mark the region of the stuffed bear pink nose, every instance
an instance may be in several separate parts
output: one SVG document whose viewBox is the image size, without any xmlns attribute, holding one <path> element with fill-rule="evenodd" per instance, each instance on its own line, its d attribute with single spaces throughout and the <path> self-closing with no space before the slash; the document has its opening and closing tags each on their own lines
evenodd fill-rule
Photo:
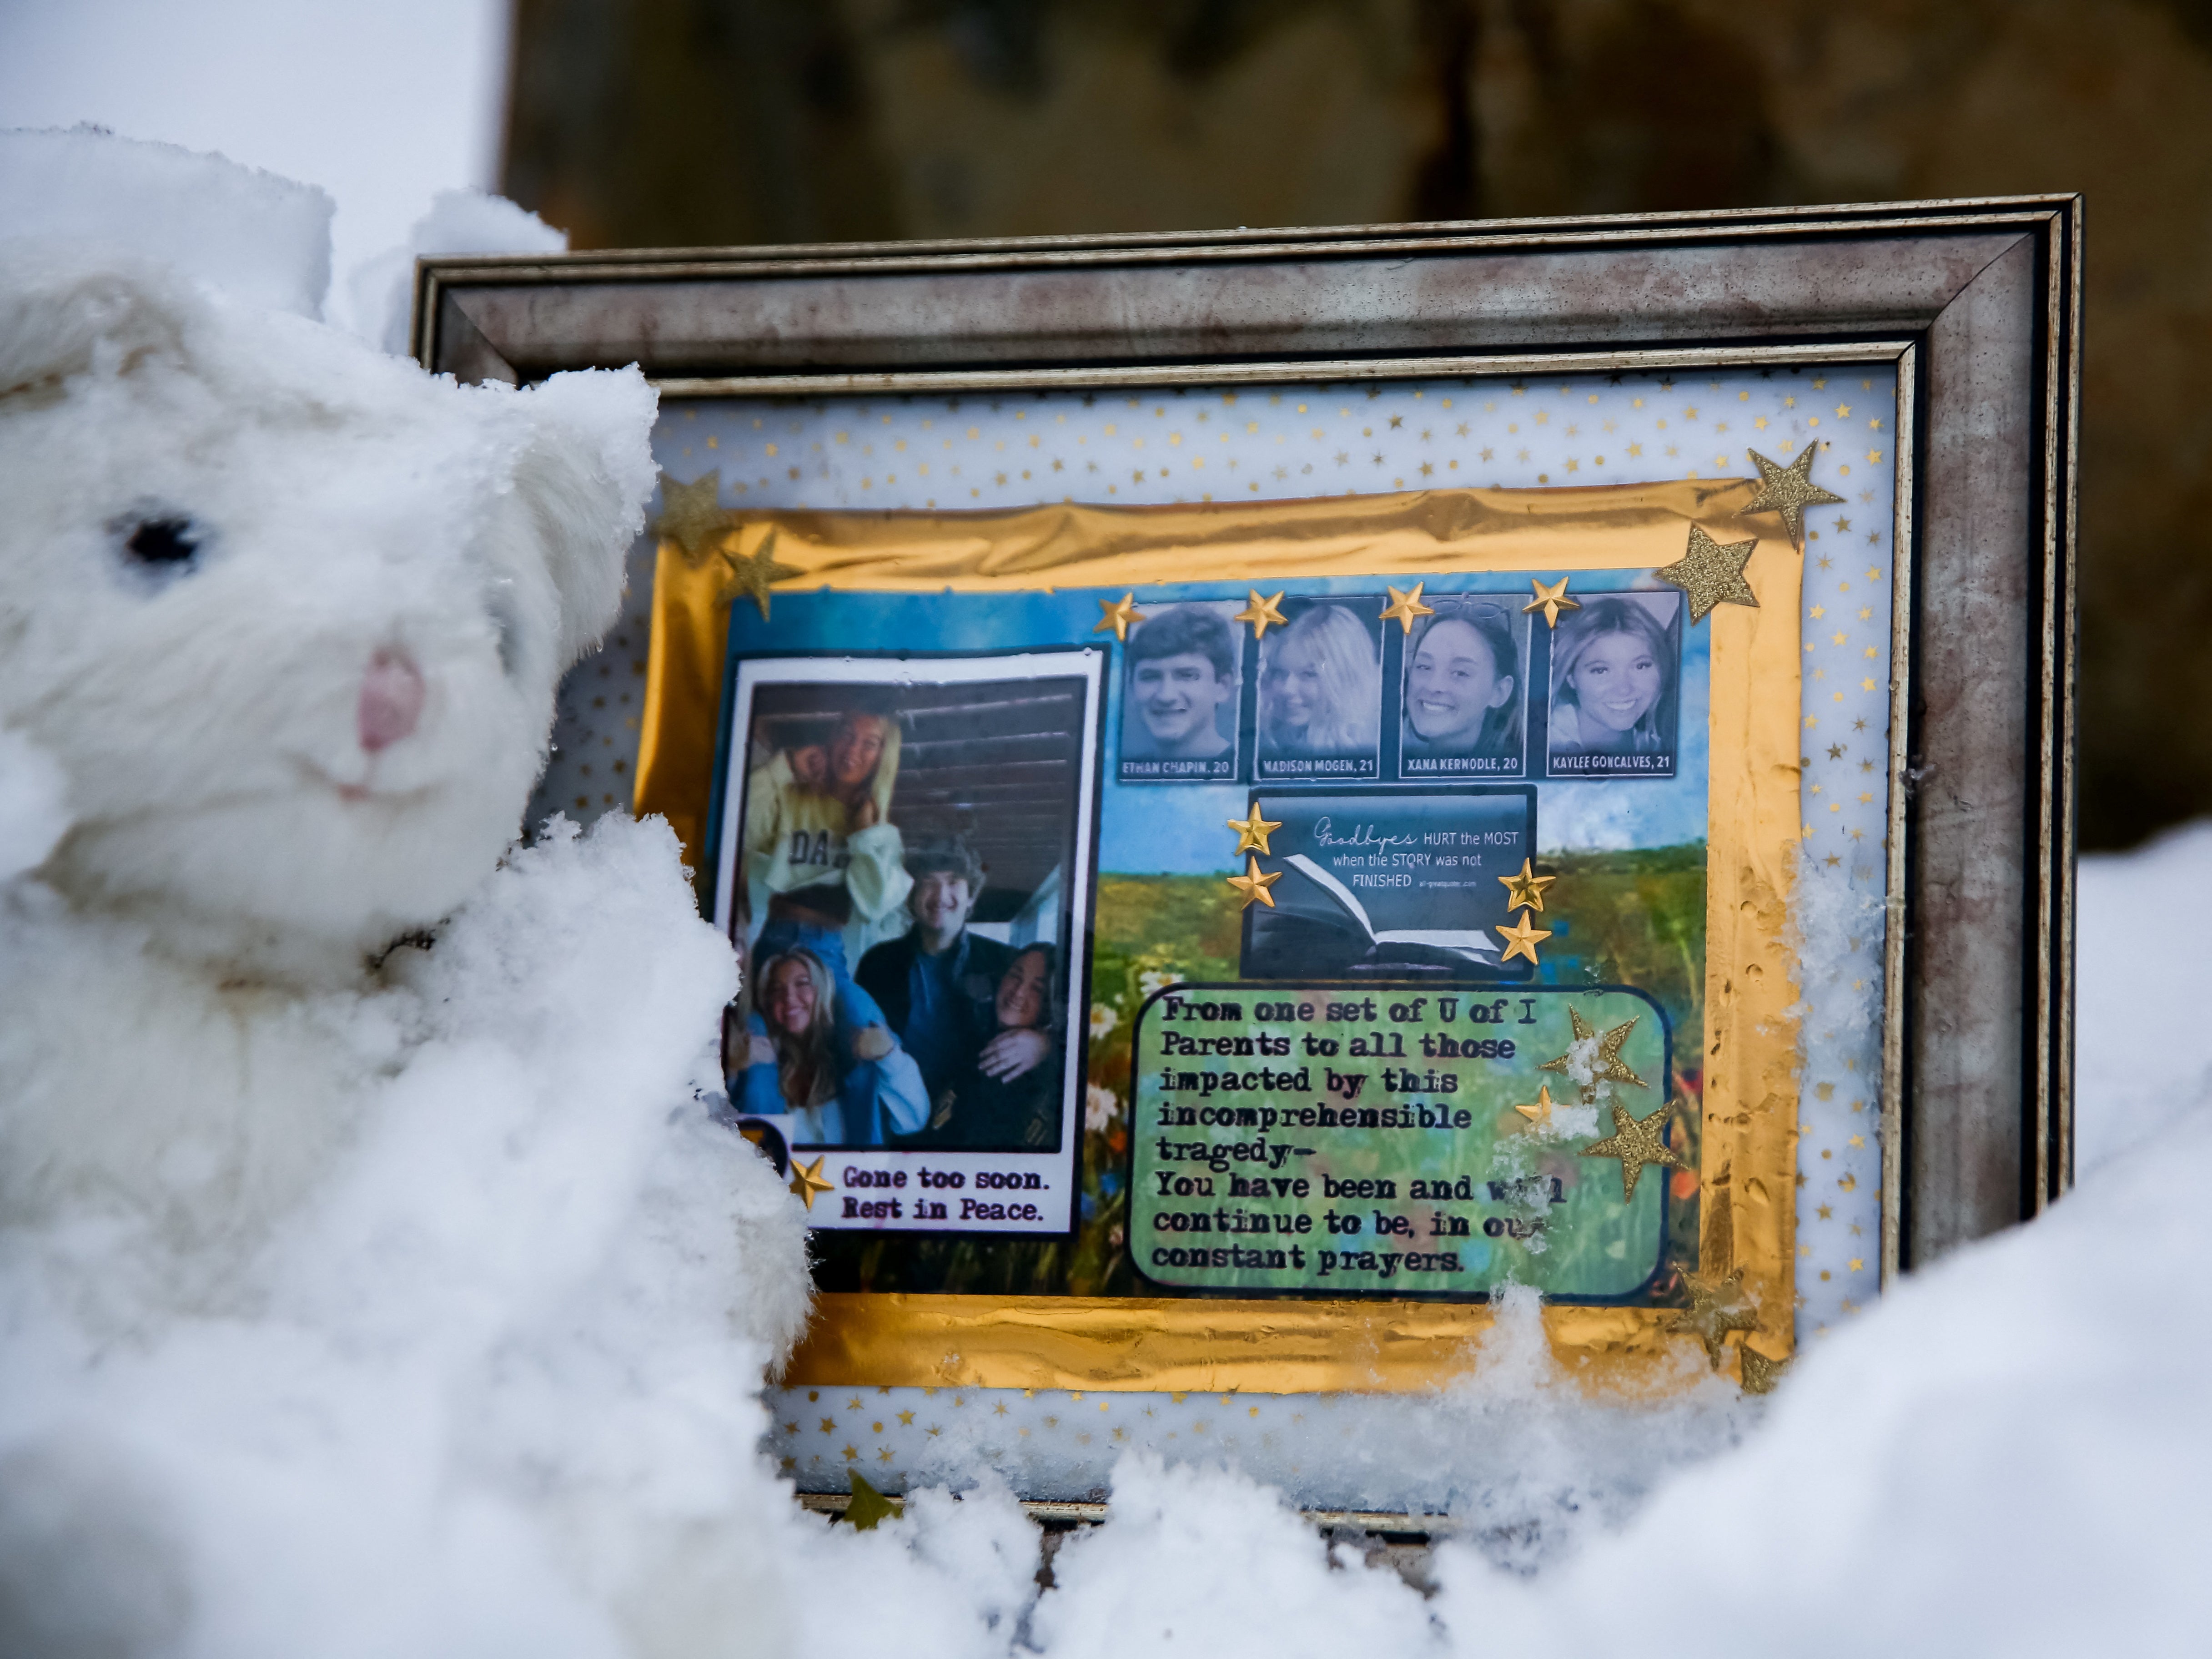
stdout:
<svg viewBox="0 0 2212 1659">
<path fill-rule="evenodd" d="M 425 698 L 425 683 L 420 672 L 405 653 L 389 650 L 377 651 L 363 678 L 357 706 L 357 729 L 361 747 L 373 754 L 409 735 L 416 729 Z"/>
</svg>

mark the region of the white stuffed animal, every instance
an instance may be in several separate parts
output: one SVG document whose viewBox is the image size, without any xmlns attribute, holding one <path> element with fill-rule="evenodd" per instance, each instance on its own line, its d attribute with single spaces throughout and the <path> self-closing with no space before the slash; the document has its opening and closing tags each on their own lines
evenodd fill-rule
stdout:
<svg viewBox="0 0 2212 1659">
<path fill-rule="evenodd" d="M 531 1625 L 533 1652 L 721 1651 L 693 1616 L 750 1596 L 737 1515 L 770 1488 L 753 1464 L 759 1368 L 805 1315 L 803 1219 L 764 1162 L 708 1118 L 695 1095 L 735 972 L 726 946 L 696 917 L 665 826 L 613 821 L 509 851 L 545 750 L 557 678 L 615 615 L 625 551 L 652 485 L 653 393 L 635 371 L 561 375 L 530 391 L 455 387 L 267 302 L 319 285 L 313 271 L 239 303 L 197 280 L 189 226 L 229 228 L 197 275 L 253 267 L 239 239 L 319 252 L 325 203 L 214 159 L 76 134 L 0 136 L 0 858 L 34 866 L 0 888 L 0 1651 L 36 1653 L 494 1651 Z M 77 210 L 79 196 L 166 203 L 151 259 Z M 298 1642 L 310 1601 L 345 1626 Z"/>
</svg>

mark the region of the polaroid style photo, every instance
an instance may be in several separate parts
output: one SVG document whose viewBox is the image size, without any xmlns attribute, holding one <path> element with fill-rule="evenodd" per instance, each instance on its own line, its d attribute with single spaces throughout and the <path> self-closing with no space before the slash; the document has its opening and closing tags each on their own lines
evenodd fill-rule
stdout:
<svg viewBox="0 0 2212 1659">
<path fill-rule="evenodd" d="M 848 1205 L 816 1207 L 812 1224 L 896 1225 L 928 1219 L 960 1231 L 952 1205 L 979 1191 L 1052 1193 L 1053 1202 L 992 1200 L 1018 1231 L 1064 1227 L 1081 1066 L 1079 930 L 1087 900 L 1100 652 L 1066 651 L 952 659 L 756 659 L 738 664 L 732 731 L 738 735 L 718 890 L 719 919 L 741 955 L 745 990 L 725 1019 L 724 1066 L 731 1107 L 745 1120 L 767 1119 L 796 1156 L 823 1150 L 844 1155 L 839 1184 L 868 1189 Z M 922 1188 L 947 1194 L 931 1215 Z"/>
<path fill-rule="evenodd" d="M 1121 784 L 1221 783 L 1239 776 L 1241 628 L 1234 619 L 1239 601 L 1179 602 L 1150 610 L 1130 628 L 1122 656 L 1121 711 L 1115 774 Z"/>
</svg>

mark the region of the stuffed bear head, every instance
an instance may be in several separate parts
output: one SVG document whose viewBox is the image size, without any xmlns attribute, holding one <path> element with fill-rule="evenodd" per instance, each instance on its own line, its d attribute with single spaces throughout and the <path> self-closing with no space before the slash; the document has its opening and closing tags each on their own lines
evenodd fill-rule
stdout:
<svg viewBox="0 0 2212 1659">
<path fill-rule="evenodd" d="M 655 478 L 647 445 L 655 395 L 635 371 L 561 375 L 529 391 L 454 386 L 302 317 L 228 302 L 173 269 L 79 241 L 0 241 L 0 723 L 46 751 L 64 771 L 71 827 L 38 874 L 77 906 L 132 916 L 177 953 L 276 975 L 347 963 L 443 916 L 489 870 L 514 835 L 545 753 L 557 678 L 615 617 L 626 549 Z"/>
</svg>

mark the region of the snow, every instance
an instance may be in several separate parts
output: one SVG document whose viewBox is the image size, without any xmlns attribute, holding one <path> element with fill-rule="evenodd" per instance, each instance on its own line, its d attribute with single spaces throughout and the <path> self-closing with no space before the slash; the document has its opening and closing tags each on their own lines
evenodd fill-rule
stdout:
<svg viewBox="0 0 2212 1659">
<path fill-rule="evenodd" d="M 2077 1170 L 2085 1176 L 2212 1096 L 2212 1039 L 2198 1002 L 2212 949 L 2212 822 L 2200 822 L 2172 832 L 2130 856 L 2082 860 L 2076 918 L 2080 973 L 2076 1016 Z"/>
<path fill-rule="evenodd" d="M 330 310 L 344 323 L 345 277 L 362 262 L 409 241 L 409 229 L 439 190 L 495 186 L 504 113 L 510 6 L 503 0 L 393 0 L 368 7 L 302 0 L 14 0 L 0 8 L 0 127 L 68 127 L 89 121 L 128 136 L 180 144 L 320 186 L 337 201 L 331 267 L 341 279 Z"/>
<path fill-rule="evenodd" d="M 770 1349 L 788 1339 L 803 1305 L 793 1209 L 766 1163 L 738 1144 L 696 1097 L 712 1064 L 699 1040 L 734 986 L 729 950 L 696 914 L 666 826 L 608 818 L 586 839 L 556 821 L 534 847 L 517 850 L 426 949 L 401 948 L 378 995 L 313 998 L 298 1017 L 349 1028 L 368 1063 L 347 1147 L 306 1203 L 279 1211 L 240 1266 L 206 1274 L 180 1299 L 159 1259 L 175 1235 L 93 1194 L 46 1225 L 0 1228 L 0 1651 L 223 1654 L 317 1655 L 715 1653 L 708 1629 L 775 1613 L 773 1589 L 757 1582 L 800 1524 L 750 1449 L 764 1424 L 754 1392 Z M 687 1558 L 681 1618 L 659 1644 L 640 1628 L 662 1559 Z M 5 924 L 27 933 L 62 926 L 36 889 Z M 70 1293 L 84 1269 L 103 1278 L 89 1314 Z M 70 1645 L 36 1639 L 40 1624 L 70 1629 Z M 127 1580 L 139 1593 L 118 1603 L 100 1587 Z M 58 931 L 52 961 L 73 965 Z"/>
<path fill-rule="evenodd" d="M 65 833 L 70 820 L 66 802 L 66 778 L 58 760 L 22 735 L 0 727 L 0 884 L 41 864 Z"/>
<path fill-rule="evenodd" d="M 82 130 L 12 132 L 0 147 L 0 200 L 9 206 L 0 236 L 43 243 L 66 242 L 122 252 L 168 265 L 251 307 L 318 316 L 329 278 L 331 201 L 322 192 L 267 173 L 252 172 L 167 143 L 125 142 Z"/>
<path fill-rule="evenodd" d="M 567 235 L 510 200 L 472 188 L 439 192 L 428 212 L 415 223 L 405 247 L 391 249 L 356 268 L 349 278 L 352 316 L 356 331 L 396 357 L 409 353 L 415 259 L 441 254 L 557 253 L 567 250 Z"/>
</svg>

